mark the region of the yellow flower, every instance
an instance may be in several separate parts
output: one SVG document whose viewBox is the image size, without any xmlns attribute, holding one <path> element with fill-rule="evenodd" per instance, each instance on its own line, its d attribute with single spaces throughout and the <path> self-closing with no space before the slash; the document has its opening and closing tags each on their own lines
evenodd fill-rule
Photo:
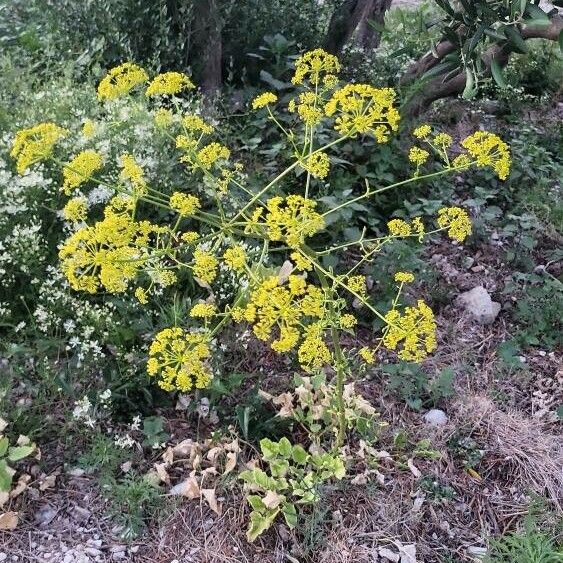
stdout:
<svg viewBox="0 0 563 563">
<path fill-rule="evenodd" d="M 99 100 L 112 100 L 128 93 L 137 86 L 144 83 L 148 80 L 148 74 L 140 67 L 131 63 L 124 63 L 125 64 L 112 68 L 99 84 L 97 92 Z"/>
<path fill-rule="evenodd" d="M 226 265 L 231 269 L 237 272 L 245 271 L 244 270 L 246 262 L 246 256 L 245 249 L 238 245 L 231 248 L 229 248 L 224 252 L 223 257 Z"/>
<path fill-rule="evenodd" d="M 96 131 L 96 127 L 95 123 L 91 120 L 90 119 L 86 119 L 82 127 L 82 134 L 85 138 L 89 138 L 93 137 Z"/>
<path fill-rule="evenodd" d="M 59 252 L 62 270 L 74 290 L 94 293 L 101 287 L 111 293 L 122 293 L 126 290 L 130 281 L 134 279 L 148 257 L 147 247 L 151 234 L 165 231 L 165 227 L 158 227 L 146 221 L 136 222 L 129 216 L 130 204 L 124 197 L 117 197 L 106 206 L 104 219 L 91 226 L 79 229 L 66 240 Z"/>
<path fill-rule="evenodd" d="M 323 112 L 321 105 L 322 101 L 317 93 L 307 91 L 299 94 L 297 101 L 291 100 L 288 106 L 288 110 L 292 113 L 297 112 L 301 121 L 310 126 L 316 125 L 322 120 Z"/>
<path fill-rule="evenodd" d="M 457 207 L 450 207 L 448 208 L 443 208 L 438 211 L 438 216 L 437 223 L 442 228 L 447 228 L 449 237 L 462 243 L 472 232 L 472 225 L 468 214 L 464 209 Z"/>
<path fill-rule="evenodd" d="M 453 140 L 451 136 L 445 133 L 439 133 L 434 137 L 433 144 L 436 145 L 440 146 L 442 148 L 447 148 L 451 146 L 453 142 Z"/>
<path fill-rule="evenodd" d="M 64 217 L 67 221 L 74 222 L 81 222 L 86 220 L 87 216 L 88 207 L 85 198 L 81 197 L 77 197 L 69 200 L 63 209 L 63 213 Z"/>
<path fill-rule="evenodd" d="M 307 80 L 313 84 L 317 84 L 323 74 L 337 75 L 340 70 L 340 64 L 337 57 L 319 48 L 305 53 L 295 62 L 296 69 L 292 81 L 293 85 L 302 84 Z"/>
<path fill-rule="evenodd" d="M 415 307 L 406 307 L 402 315 L 396 308 L 386 314 L 385 318 L 388 324 L 382 343 L 390 350 L 396 350 L 402 342 L 402 347 L 398 353 L 399 358 L 405 361 L 419 362 L 436 349 L 436 324 L 432 310 L 420 299 Z"/>
<path fill-rule="evenodd" d="M 357 320 L 355 316 L 350 314 L 345 314 L 340 317 L 340 324 L 341 328 L 348 329 L 350 329 L 357 325 Z"/>
<path fill-rule="evenodd" d="M 375 355 L 373 351 L 367 347 L 362 347 L 358 352 L 360 356 L 367 364 L 371 364 L 375 363 Z"/>
<path fill-rule="evenodd" d="M 230 156 L 230 152 L 228 148 L 216 142 L 212 142 L 197 152 L 197 163 L 203 170 L 209 170 L 218 160 L 227 160 Z"/>
<path fill-rule="evenodd" d="M 137 299 L 139 303 L 144 305 L 148 303 L 148 296 L 147 291 L 143 288 L 139 287 L 135 290 L 134 294 Z"/>
<path fill-rule="evenodd" d="M 357 276 L 352 276 L 348 278 L 347 285 L 349 289 L 353 292 L 358 294 L 361 296 L 365 296 L 367 292 L 366 280 L 365 276 L 359 275 L 355 275 Z"/>
<path fill-rule="evenodd" d="M 169 201 L 170 203 L 170 207 L 176 211 L 182 216 L 193 216 L 201 208 L 201 204 L 199 198 L 192 195 L 188 195 L 178 192 L 174 192 L 170 197 Z"/>
<path fill-rule="evenodd" d="M 134 193 L 139 196 L 145 195 L 147 191 L 147 185 L 142 167 L 140 166 L 132 155 L 125 153 L 120 156 L 120 164 L 122 168 L 121 178 L 125 180 L 129 180 L 134 189 Z"/>
<path fill-rule="evenodd" d="M 304 168 L 311 174 L 315 177 L 323 179 L 328 175 L 330 168 L 330 162 L 329 158 L 327 154 L 323 152 L 317 152 L 310 155 L 306 160 L 304 164 Z"/>
<path fill-rule="evenodd" d="M 192 133 L 196 133 L 211 134 L 214 130 L 213 126 L 210 125 L 203 120 L 200 116 L 196 115 L 187 115 L 182 118 L 182 123 L 184 127 L 188 132 Z"/>
<path fill-rule="evenodd" d="M 399 219 L 394 219 L 389 221 L 387 225 L 390 233 L 390 235 L 397 237 L 403 237 L 411 235 L 411 227 L 406 221 Z"/>
<path fill-rule="evenodd" d="M 308 372 L 314 372 L 326 365 L 332 363 L 332 356 L 323 339 L 323 326 L 319 323 L 314 323 L 305 328 L 305 337 L 298 350 L 298 359 L 303 369 Z"/>
<path fill-rule="evenodd" d="M 255 110 L 262 108 L 270 104 L 273 104 L 277 102 L 278 98 L 276 95 L 271 92 L 266 92 L 257 96 L 252 102 L 252 109 Z"/>
<path fill-rule="evenodd" d="M 397 272 L 394 277 L 395 282 L 405 283 L 409 283 L 413 282 L 415 278 L 413 274 L 409 272 Z"/>
<path fill-rule="evenodd" d="M 182 73 L 176 72 L 167 72 L 158 75 L 153 79 L 147 88 L 145 94 L 148 97 L 159 95 L 174 95 L 179 93 L 183 90 L 191 89 L 195 88 L 195 86 L 188 76 Z"/>
<path fill-rule="evenodd" d="M 425 234 L 425 226 L 420 217 L 415 217 L 412 221 L 410 227 L 418 236 L 419 243 L 420 241 L 421 243 Z"/>
<path fill-rule="evenodd" d="M 471 160 L 468 155 L 464 154 L 459 155 L 453 159 L 452 163 L 452 167 L 457 168 L 468 168 L 471 164 Z"/>
<path fill-rule="evenodd" d="M 291 253 L 290 257 L 293 261 L 297 270 L 302 271 L 311 271 L 313 267 L 311 261 L 305 256 L 304 256 L 299 252 L 296 251 Z"/>
<path fill-rule="evenodd" d="M 492 167 L 497 174 L 500 180 L 504 180 L 508 177 L 510 170 L 511 162 L 509 146 L 505 143 L 496 135 L 488 132 L 478 131 L 464 139 L 461 144 L 476 161 L 477 167 L 484 167 L 488 166 Z"/>
<path fill-rule="evenodd" d="M 63 167 L 63 189 L 65 194 L 69 195 L 77 188 L 88 181 L 94 173 L 102 168 L 103 162 L 102 156 L 94 150 L 86 150 L 81 152 L 72 160 Z"/>
<path fill-rule="evenodd" d="M 427 124 L 423 124 L 417 128 L 413 131 L 413 135 L 417 138 L 422 140 L 425 139 L 431 134 L 432 130 L 431 126 Z"/>
<path fill-rule="evenodd" d="M 207 387 L 212 379 L 212 375 L 208 364 L 211 354 L 208 334 L 200 332 L 186 331 L 178 327 L 164 329 L 157 334 L 149 349 L 149 359 L 147 363 L 147 370 L 149 375 L 158 377 L 158 385 L 165 390 L 170 391 L 177 390 L 183 392 L 187 392 L 195 388 L 201 389 Z"/>
<path fill-rule="evenodd" d="M 324 228 L 324 218 L 315 211 L 316 202 L 298 195 L 291 195 L 285 198 L 278 196 L 269 199 L 266 204 L 268 212 L 265 218 L 268 237 L 273 241 L 285 241 L 291 248 L 296 248 L 304 243 L 305 238 L 313 235 Z"/>
<path fill-rule="evenodd" d="M 344 136 L 348 135 L 353 137 L 359 134 L 372 134 L 378 143 L 382 143 L 388 140 L 390 130 L 397 131 L 400 118 L 398 110 L 393 106 L 396 94 L 392 88 L 377 88 L 364 84 L 348 84 L 334 93 L 324 109 L 327 116 L 337 115 L 334 128 Z"/>
<path fill-rule="evenodd" d="M 154 116 L 155 125 L 159 128 L 164 129 L 168 128 L 173 122 L 173 113 L 171 110 L 163 108 L 159 108 L 156 112 Z"/>
<path fill-rule="evenodd" d="M 214 281 L 217 275 L 218 260 L 210 253 L 199 248 L 194 251 L 194 259 L 193 272 L 195 277 L 203 282 L 203 283 L 210 284 Z"/>
<path fill-rule="evenodd" d="M 21 175 L 33 164 L 47 159 L 52 153 L 54 145 L 61 139 L 68 135 L 68 131 L 52 123 L 41 123 L 30 128 L 24 129 L 17 132 L 10 154 L 12 158 L 16 159 L 16 166 L 17 172 Z"/>
<path fill-rule="evenodd" d="M 190 312 L 190 316 L 194 318 L 203 318 L 207 319 L 215 315 L 216 311 L 215 305 L 206 303 L 198 303 L 192 307 Z"/>
<path fill-rule="evenodd" d="M 182 233 L 181 240 L 189 244 L 193 244 L 195 242 L 199 239 L 199 234 L 193 231 L 189 231 Z"/>
<path fill-rule="evenodd" d="M 429 159 L 430 153 L 427 151 L 418 147 L 412 147 L 409 152 L 409 161 L 417 166 L 417 168 L 422 165 Z"/>
</svg>

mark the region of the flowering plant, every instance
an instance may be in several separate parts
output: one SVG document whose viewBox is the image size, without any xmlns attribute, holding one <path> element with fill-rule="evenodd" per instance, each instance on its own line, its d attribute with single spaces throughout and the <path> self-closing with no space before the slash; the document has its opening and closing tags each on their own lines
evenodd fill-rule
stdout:
<svg viewBox="0 0 563 563">
<path fill-rule="evenodd" d="M 439 210 L 434 229 L 421 216 L 409 221 L 392 219 L 384 236 L 370 236 L 364 231 L 357 240 L 327 246 L 323 234 L 334 212 L 416 181 L 478 167 L 491 166 L 502 180 L 508 176 L 510 163 L 509 147 L 494 134 L 479 131 L 462 140 L 456 150 L 449 134 L 435 133 L 429 125 L 422 125 L 412 133 L 417 144 L 408 152 L 413 169 L 409 178 L 388 186 L 366 185 L 364 191 L 329 209 L 314 197 L 330 174 L 332 157 L 342 142 L 369 136 L 385 144 L 400 125 L 393 89 L 339 83 L 339 59 L 318 48 L 299 57 L 292 81 L 297 91 L 286 107 L 292 119 L 290 128 L 277 118 L 278 96 L 267 91 L 252 101 L 253 110 L 266 112 L 292 150 L 292 158 L 283 170 L 257 190 L 250 189 L 243 164 L 233 160 L 229 148 L 212 139 L 214 126 L 197 113 L 185 113 L 179 99 L 195 86 L 183 73 L 163 73 L 150 81 L 146 71 L 130 62 L 111 70 L 98 87 L 98 98 L 103 105 L 142 89 L 142 95 L 154 108 L 154 137 L 167 140 L 177 153 L 176 166 L 201 180 L 199 189 L 189 192 L 159 176 L 157 184 L 149 181 L 138 158 L 126 152 L 113 161 L 89 147 L 66 159 L 57 156 L 56 145 L 61 139 L 81 135 L 81 144 L 96 136 L 97 123 L 88 120 L 77 133 L 48 122 L 18 132 L 11 153 L 21 174 L 38 162 L 49 159 L 62 166 L 62 191 L 70 197 L 62 213 L 75 228 L 59 250 L 61 268 L 73 290 L 89 293 L 133 293 L 142 306 L 162 289 L 191 276 L 201 287 L 206 298 L 192 306 L 189 317 L 157 333 L 148 351 L 147 370 L 164 390 L 186 392 L 207 387 L 215 375 L 213 366 L 220 334 L 230 323 L 249 325 L 255 336 L 280 354 L 294 354 L 303 371 L 310 376 L 324 372 L 333 375 L 331 406 L 335 428 L 332 449 L 336 454 L 344 443 L 347 426 L 345 388 L 352 360 L 372 365 L 381 347 L 395 351 L 400 359 L 419 362 L 436 349 L 436 323 L 431 308 L 422 300 L 405 307 L 401 302 L 403 287 L 415 279 L 410 272 L 396 272 L 397 293 L 385 312 L 375 308 L 362 267 L 374 261 L 384 246 L 395 240 L 413 238 L 422 243 L 438 231 L 461 243 L 472 232 L 468 212 L 456 206 Z M 371 346 L 345 350 L 340 334 L 354 330 L 358 320 L 351 310 L 351 302 L 383 321 L 383 330 Z M 236 280 L 237 290 L 229 299 L 220 299 L 215 286 L 225 271 Z M 326 258 L 352 249 L 358 259 L 337 270 Z M 90 186 L 102 186 L 111 196 L 103 205 L 84 196 Z"/>
</svg>

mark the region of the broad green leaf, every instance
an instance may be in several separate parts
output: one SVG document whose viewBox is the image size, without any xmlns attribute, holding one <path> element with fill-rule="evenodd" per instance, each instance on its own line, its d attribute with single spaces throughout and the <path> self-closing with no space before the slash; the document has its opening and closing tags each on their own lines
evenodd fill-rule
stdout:
<svg viewBox="0 0 563 563">
<path fill-rule="evenodd" d="M 285 520 L 289 528 L 292 529 L 297 525 L 297 512 L 294 504 L 289 503 L 285 503 L 282 509 L 282 512 Z"/>
<path fill-rule="evenodd" d="M 15 447 L 10 447 L 8 451 L 8 459 L 13 462 L 18 461 L 30 455 L 35 449 L 35 444 L 30 444 L 32 445 Z"/>
<path fill-rule="evenodd" d="M 494 57 L 491 61 L 491 72 L 493 77 L 495 81 L 499 87 L 504 88 L 507 86 L 506 82 L 504 79 L 503 71 L 500 65 Z"/>
<path fill-rule="evenodd" d="M 12 481 L 12 472 L 5 460 L 0 460 L 0 491 L 6 492 L 10 490 Z"/>
<path fill-rule="evenodd" d="M 247 500 L 253 509 L 257 511 L 262 511 L 266 509 L 266 508 L 260 496 L 258 495 L 247 495 Z"/>
<path fill-rule="evenodd" d="M 263 457 L 266 461 L 270 461 L 275 458 L 278 454 L 280 450 L 279 445 L 268 438 L 265 438 L 260 441 L 260 446 Z"/>
<path fill-rule="evenodd" d="M 283 457 L 288 459 L 291 457 L 293 448 L 292 447 L 291 442 L 285 437 L 283 437 L 278 443 L 279 448 L 279 452 Z"/>
<path fill-rule="evenodd" d="M 278 509 L 272 511 L 265 515 L 257 512 L 252 512 L 250 515 L 250 526 L 247 532 L 247 537 L 248 541 L 252 542 L 260 535 L 271 526 L 279 511 Z"/>
<path fill-rule="evenodd" d="M 0 457 L 2 457 L 5 455 L 9 445 L 9 441 L 7 437 L 3 437 L 5 438 L 0 439 Z"/>
<path fill-rule="evenodd" d="M 298 464 L 303 465 L 306 463 L 309 456 L 306 450 L 300 445 L 295 445 L 293 448 L 292 457 L 294 461 Z"/>
</svg>

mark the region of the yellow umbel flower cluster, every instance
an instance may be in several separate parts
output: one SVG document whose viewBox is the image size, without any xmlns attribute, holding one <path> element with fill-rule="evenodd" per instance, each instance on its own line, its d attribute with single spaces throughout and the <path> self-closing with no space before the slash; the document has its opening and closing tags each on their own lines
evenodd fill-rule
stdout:
<svg viewBox="0 0 563 563">
<path fill-rule="evenodd" d="M 424 140 L 430 135 L 432 131 L 432 127 L 428 124 L 423 124 L 414 130 L 413 133 L 414 136 L 419 139 Z"/>
<path fill-rule="evenodd" d="M 309 81 L 314 85 L 318 85 L 323 75 L 326 85 L 334 85 L 336 76 L 340 71 L 340 64 L 337 57 L 319 48 L 308 52 L 299 57 L 295 63 L 296 69 L 291 81 L 296 85 L 305 83 L 305 81 Z"/>
<path fill-rule="evenodd" d="M 172 111 L 168 109 L 164 108 L 159 108 L 154 115 L 154 120 L 156 127 L 161 129 L 165 129 L 169 127 L 173 123 L 174 119 L 174 115 Z"/>
<path fill-rule="evenodd" d="M 431 154 L 427 151 L 418 147 L 412 147 L 410 150 L 408 155 L 409 161 L 417 166 L 417 168 L 424 164 L 428 159 Z"/>
<path fill-rule="evenodd" d="M 205 122 L 200 116 L 196 115 L 187 115 L 182 118 L 182 125 L 188 132 L 198 134 L 200 133 L 205 134 L 211 134 L 214 130 L 213 126 Z"/>
<path fill-rule="evenodd" d="M 313 176 L 318 178 L 323 179 L 329 174 L 330 166 L 330 162 L 329 158 L 327 154 L 323 152 L 316 152 L 307 157 L 304 164 L 304 168 Z"/>
<path fill-rule="evenodd" d="M 53 148 L 57 141 L 67 136 L 68 132 L 66 129 L 60 127 L 53 123 L 47 122 L 17 132 L 14 141 L 10 154 L 12 158 L 16 159 L 16 166 L 17 172 L 21 175 L 33 164 L 47 159 L 52 153 Z"/>
<path fill-rule="evenodd" d="M 272 349 L 279 353 L 287 352 L 296 346 L 300 337 L 300 328 L 304 317 L 322 318 L 324 313 L 324 293 L 320 288 L 307 283 L 302 277 L 291 275 L 283 286 L 278 276 L 272 276 L 263 281 L 260 285 L 251 292 L 249 303 L 246 307 L 235 311 L 233 319 L 240 321 L 245 320 L 253 324 L 254 335 L 261 340 L 267 341 L 274 337 L 273 333 L 277 331 L 278 335 L 271 343 Z"/>
<path fill-rule="evenodd" d="M 86 138 L 90 138 L 94 136 L 96 132 L 96 125 L 92 120 L 88 119 L 87 118 L 83 124 L 81 131 L 82 135 Z"/>
<path fill-rule="evenodd" d="M 326 105 L 325 110 L 327 116 L 336 116 L 334 128 L 343 135 L 355 136 L 359 134 L 372 134 L 378 143 L 383 143 L 388 140 L 390 131 L 397 131 L 400 118 L 400 114 L 393 104 L 396 96 L 395 90 L 388 88 L 377 88 L 364 84 L 349 84 L 335 92 Z"/>
<path fill-rule="evenodd" d="M 108 73 L 102 80 L 98 86 L 97 93 L 99 100 L 112 100 L 127 94 L 137 86 L 146 82 L 149 77 L 145 70 L 139 66 L 132 63 L 125 63 L 111 69 Z"/>
<path fill-rule="evenodd" d="M 309 126 L 314 126 L 321 122 L 324 115 L 320 97 L 312 91 L 301 92 L 296 99 L 291 100 L 288 105 L 288 111 L 292 113 L 297 112 L 298 115 L 302 122 Z"/>
<path fill-rule="evenodd" d="M 230 152 L 228 148 L 216 142 L 212 142 L 201 149 L 197 152 L 197 163 L 203 170 L 210 170 L 217 161 L 230 159 Z"/>
<path fill-rule="evenodd" d="M 198 197 L 192 195 L 175 192 L 170 197 L 170 207 L 176 211 L 182 216 L 188 217 L 194 215 L 201 207 L 201 203 Z"/>
<path fill-rule="evenodd" d="M 313 235 L 324 228 L 324 218 L 315 211 L 317 202 L 298 195 L 291 195 L 285 198 L 279 196 L 273 197 L 266 202 L 267 212 L 265 219 L 268 238 L 273 241 L 285 241 L 291 248 L 297 248 L 304 243 L 305 238 Z M 257 222 L 264 209 L 260 208 L 254 213 L 253 221 Z"/>
<path fill-rule="evenodd" d="M 322 322 L 316 322 L 306 327 L 304 331 L 304 338 L 298 350 L 298 360 L 303 369 L 307 372 L 313 372 L 318 370 L 324 366 L 332 363 L 333 357 L 324 340 L 324 328 Z"/>
<path fill-rule="evenodd" d="M 198 303 L 192 307 L 190 312 L 190 316 L 194 318 L 202 318 L 207 319 L 213 317 L 217 311 L 215 305 L 210 303 Z"/>
<path fill-rule="evenodd" d="M 94 173 L 102 168 L 103 162 L 102 156 L 94 150 L 86 150 L 81 152 L 63 167 L 63 190 L 66 195 L 70 195 L 73 191 L 83 184 L 90 180 Z"/>
<path fill-rule="evenodd" d="M 81 222 L 86 220 L 88 208 L 87 203 L 85 198 L 81 197 L 77 197 L 69 200 L 63 209 L 63 215 L 66 220 L 72 222 Z"/>
<path fill-rule="evenodd" d="M 390 235 L 394 237 L 407 237 L 413 235 L 417 235 L 420 241 L 425 233 L 425 227 L 420 217 L 416 217 L 409 223 L 401 219 L 394 219 L 388 222 L 387 225 Z"/>
<path fill-rule="evenodd" d="M 142 167 L 141 167 L 133 156 L 129 154 L 124 154 L 120 156 L 120 162 L 122 169 L 120 177 L 124 180 L 128 180 L 132 185 L 134 194 L 137 196 L 145 195 L 147 192 L 147 185 Z"/>
<path fill-rule="evenodd" d="M 208 386 L 212 378 L 208 363 L 211 353 L 208 336 L 204 333 L 188 332 L 178 327 L 164 329 L 157 334 L 149 349 L 149 358 L 147 364 L 148 375 L 158 377 L 158 385 L 163 389 L 169 391 L 177 390 L 185 393 L 195 388 L 201 389 Z"/>
<path fill-rule="evenodd" d="M 264 92 L 253 99 L 252 104 L 252 109 L 255 110 L 265 107 L 270 104 L 273 104 L 277 102 L 278 98 L 276 95 L 271 92 Z"/>
<path fill-rule="evenodd" d="M 207 284 L 211 284 L 215 279 L 217 275 L 217 270 L 219 262 L 215 256 L 209 252 L 198 247 L 193 254 L 194 259 L 193 270 L 194 276 L 198 279 Z"/>
<path fill-rule="evenodd" d="M 483 131 L 477 131 L 463 140 L 461 144 L 476 161 L 477 166 L 482 167 L 489 166 L 493 168 L 501 180 L 505 180 L 509 175 L 511 163 L 510 152 L 509 146 L 500 139 L 497 135 Z"/>
<path fill-rule="evenodd" d="M 472 232 L 472 225 L 468 214 L 464 209 L 457 207 L 449 207 L 447 208 L 443 208 L 438 211 L 437 223 L 442 228 L 448 228 L 447 232 L 449 237 L 462 243 Z"/>
<path fill-rule="evenodd" d="M 126 201 L 115 198 L 114 205 L 108 205 L 105 210 L 105 218 L 94 225 L 79 229 L 66 240 L 59 252 L 62 270 L 73 289 L 93 293 L 102 288 L 111 293 L 120 293 L 126 291 L 130 281 L 133 280 L 149 255 L 149 238 L 152 233 L 166 232 L 166 228 L 153 225 L 147 221 L 135 222 L 127 211 L 119 211 L 117 206 L 128 206 Z"/>
<path fill-rule="evenodd" d="M 167 72 L 158 75 L 151 81 L 144 94 L 148 97 L 159 95 L 175 95 L 183 91 L 195 88 L 194 84 L 186 74 L 178 72 Z"/>
<path fill-rule="evenodd" d="M 415 278 L 413 274 L 409 272 L 398 272 L 394 274 L 394 279 L 396 282 L 403 283 L 409 283 L 413 282 Z"/>
<path fill-rule="evenodd" d="M 383 338 L 383 343 L 389 350 L 396 350 L 402 342 L 402 347 L 398 353 L 398 357 L 405 361 L 419 362 L 436 349 L 436 324 L 432 310 L 422 300 L 418 300 L 416 307 L 406 307 L 402 315 L 398 310 L 394 309 L 385 315 L 385 319 L 389 323 Z"/>
<path fill-rule="evenodd" d="M 229 248 L 224 252 L 223 257 L 224 261 L 228 268 L 229 268 L 236 272 L 243 272 L 246 264 L 246 253 L 243 247 L 238 245 L 231 248 Z"/>
</svg>

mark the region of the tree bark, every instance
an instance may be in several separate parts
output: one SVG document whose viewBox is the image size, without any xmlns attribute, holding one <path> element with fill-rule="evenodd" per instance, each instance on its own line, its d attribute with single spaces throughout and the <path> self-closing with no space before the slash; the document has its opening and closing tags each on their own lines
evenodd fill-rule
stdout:
<svg viewBox="0 0 563 563">
<path fill-rule="evenodd" d="M 460 94 L 464 91 L 466 84 L 466 72 L 461 72 L 444 82 L 443 77 L 439 76 L 425 82 L 422 88 L 407 105 L 406 112 L 412 116 L 417 115 L 430 106 L 435 100 Z M 455 51 L 456 47 L 450 41 L 443 41 L 435 47 L 439 57 L 435 57 L 432 53 L 427 54 L 408 68 L 401 80 L 401 84 L 410 84 L 421 77 L 429 70 L 440 63 L 447 54 Z M 556 15 L 551 18 L 551 24 L 547 26 L 527 26 L 522 29 L 521 34 L 524 40 L 538 38 L 556 41 L 563 30 L 563 17 Z M 482 58 L 485 65 L 485 76 L 491 76 L 491 62 L 494 58 L 501 67 L 506 66 L 513 51 L 508 43 L 501 47 L 496 45 L 490 48 L 483 54 Z"/>
<path fill-rule="evenodd" d="M 385 13 L 390 7 L 392 0 L 345 0 L 332 14 L 324 44 L 325 50 L 338 55 L 356 32 L 358 44 L 368 48 L 375 48 L 379 44 L 380 36 L 378 32 L 369 25 L 368 20 L 373 20 L 379 23 L 383 23 Z"/>
<path fill-rule="evenodd" d="M 203 92 L 209 100 L 213 100 L 220 90 L 222 83 L 222 19 L 220 11 L 219 0 L 196 0 L 194 7 L 195 22 L 194 27 L 194 38 L 197 46 L 196 50 L 201 66 L 200 86 Z"/>
</svg>

